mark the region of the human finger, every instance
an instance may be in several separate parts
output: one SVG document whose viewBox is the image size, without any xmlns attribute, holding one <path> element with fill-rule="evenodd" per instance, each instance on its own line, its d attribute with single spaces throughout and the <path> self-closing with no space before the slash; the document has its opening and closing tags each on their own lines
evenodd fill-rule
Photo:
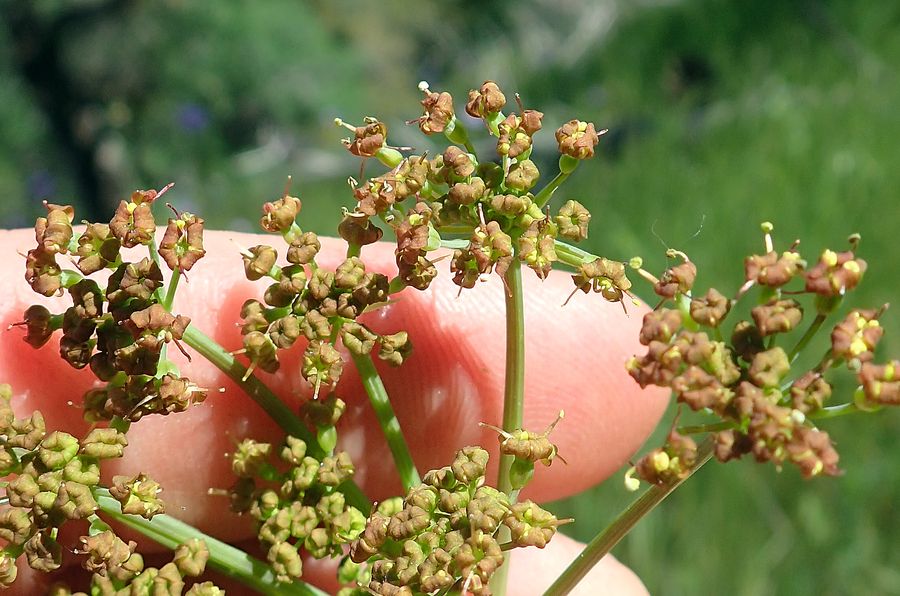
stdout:
<svg viewBox="0 0 900 596">
<path fill-rule="evenodd" d="M 526 427 L 539 430 L 551 422 L 562 407 L 569 413 L 552 436 L 571 465 L 555 465 L 538 473 L 528 495 L 535 499 L 559 498 L 599 481 L 626 460 L 654 426 L 666 402 L 660 393 L 640 392 L 624 371 L 625 358 L 639 350 L 636 340 L 640 312 L 625 318 L 619 305 L 608 305 L 596 296 L 576 295 L 567 307 L 560 307 L 571 289 L 568 277 L 552 275 L 543 283 L 526 272 Z M 457 448 L 472 443 L 496 448 L 494 432 L 477 426 L 479 420 L 498 424 L 502 407 L 503 365 L 503 286 L 496 279 L 459 295 L 445 273 L 428 293 L 406 289 L 397 300 L 365 320 L 377 332 L 409 331 L 417 351 L 401 369 L 379 367 L 420 471 L 447 464 Z M 227 487 L 233 480 L 225 453 L 233 450 L 234 440 L 249 436 L 278 440 L 280 429 L 233 384 L 210 364 L 196 357 L 188 364 L 171 350 L 182 371 L 201 386 L 226 389 L 211 396 L 205 403 L 177 416 L 148 418 L 131 427 L 126 457 L 109 464 L 109 474 L 147 472 L 165 487 L 171 513 L 211 533 L 233 540 L 249 535 L 249 524 L 222 517 L 223 500 L 206 495 L 209 487 Z M 195 267 L 181 287 L 175 309 L 232 351 L 242 346 L 236 316 L 245 297 L 262 294 L 263 287 L 245 280 L 233 240 L 247 246 L 274 238 L 210 232 L 206 240 L 208 256 Z M 53 341 L 36 352 L 21 342 L 21 331 L 13 329 L 0 333 L 0 379 L 11 383 L 17 396 L 13 402 L 19 416 L 36 408 L 43 410 L 49 427 L 82 432 L 81 411 L 68 405 L 95 382 L 88 370 L 75 371 L 59 359 Z M 337 390 L 349 407 L 340 427 L 343 448 L 350 451 L 357 465 L 359 483 L 376 499 L 399 490 L 396 473 L 357 376 L 349 366 Z M 1 329 L 20 319 L 25 305 L 42 301 L 60 313 L 64 302 L 39 298 L 21 280 L 21 262 L 5 258 L 0 273 L 16 284 L 0 308 Z M 310 390 L 298 373 L 301 346 L 284 354 L 281 370 L 275 375 L 259 375 L 294 408 Z M 390 246 L 374 244 L 362 250 L 369 269 L 389 271 L 394 263 Z M 0 250 L 25 252 L 34 243 L 31 231 L 6 233 Z M 340 243 L 324 240 L 319 265 L 333 268 L 343 259 Z"/>
</svg>

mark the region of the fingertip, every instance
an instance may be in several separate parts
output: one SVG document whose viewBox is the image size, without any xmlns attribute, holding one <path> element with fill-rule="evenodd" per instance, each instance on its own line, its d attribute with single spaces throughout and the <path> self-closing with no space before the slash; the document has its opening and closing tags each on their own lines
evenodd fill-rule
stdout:
<svg viewBox="0 0 900 596">
<path fill-rule="evenodd" d="M 543 550 L 532 547 L 513 551 L 510 566 L 510 577 L 512 592 L 515 596 L 539 596 L 545 592 L 576 557 L 582 552 L 584 545 L 562 534 L 557 534 Z M 601 559 L 573 589 L 570 594 L 574 596 L 647 596 L 648 592 L 636 574 L 610 554 Z"/>
</svg>

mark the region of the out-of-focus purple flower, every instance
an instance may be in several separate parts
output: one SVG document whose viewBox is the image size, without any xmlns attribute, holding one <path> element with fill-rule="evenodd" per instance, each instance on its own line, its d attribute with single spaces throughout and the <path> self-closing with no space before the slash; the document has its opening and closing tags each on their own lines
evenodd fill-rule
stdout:
<svg viewBox="0 0 900 596">
<path fill-rule="evenodd" d="M 178 125 L 186 132 L 190 134 L 197 134 L 203 131 L 209 126 L 211 119 L 209 111 L 202 105 L 191 103 L 185 103 L 180 106 L 177 111 L 176 118 Z"/>
</svg>

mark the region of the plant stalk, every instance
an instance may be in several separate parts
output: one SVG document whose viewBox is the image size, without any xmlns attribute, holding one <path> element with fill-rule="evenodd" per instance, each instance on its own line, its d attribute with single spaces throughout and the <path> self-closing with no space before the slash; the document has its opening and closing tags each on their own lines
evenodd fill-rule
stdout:
<svg viewBox="0 0 900 596">
<path fill-rule="evenodd" d="M 566 596 L 587 574 L 637 523 L 687 479 L 683 480 L 663 486 L 653 486 L 637 499 L 598 535 L 594 538 L 547 590 L 543 596 Z M 714 452 L 714 442 L 712 436 L 708 436 L 698 448 L 696 464 L 690 470 L 691 475 L 706 463 Z"/>
<path fill-rule="evenodd" d="M 504 404 L 502 427 L 506 432 L 512 432 L 523 427 L 525 352 L 524 306 L 521 263 L 518 259 L 514 258 L 505 275 L 506 287 L 506 350 L 505 373 Z M 507 455 L 500 455 L 497 489 L 510 495 L 513 502 L 515 498 L 510 477 L 510 472 L 514 457 Z M 504 553 L 505 562 L 493 575 L 490 582 L 491 590 L 499 596 L 505 596 L 509 569 L 509 553 Z M 501 543 L 509 540 L 509 531 L 504 525 L 497 537 Z"/>
<path fill-rule="evenodd" d="M 112 498 L 106 489 L 97 489 L 94 495 L 102 511 L 111 518 L 135 530 L 168 548 L 174 549 L 180 544 L 192 538 L 204 539 L 210 554 L 208 567 L 239 581 L 254 591 L 271 596 L 327 596 L 325 593 L 301 581 L 296 581 L 290 584 L 277 581 L 273 570 L 266 564 L 250 556 L 242 550 L 204 534 L 193 527 L 168 515 L 162 514 L 156 515 L 150 520 L 134 515 L 122 514 L 119 502 Z"/>
<path fill-rule="evenodd" d="M 387 441 L 399 473 L 405 492 L 412 487 L 420 485 L 421 480 L 410 453 L 398 421 L 392 407 L 386 390 L 369 355 L 359 356 L 354 354 L 353 359 L 382 430 Z"/>
<path fill-rule="evenodd" d="M 307 454 L 318 459 L 324 457 L 325 453 L 318 444 L 315 436 L 306 426 L 294 411 L 287 406 L 263 383 L 252 374 L 244 380 L 247 369 L 237 361 L 235 357 L 191 324 L 184 333 L 183 341 L 222 371 L 245 391 L 286 433 L 301 439 L 307 444 Z M 341 488 L 349 503 L 365 513 L 371 510 L 371 503 L 355 483 L 344 483 Z"/>
</svg>

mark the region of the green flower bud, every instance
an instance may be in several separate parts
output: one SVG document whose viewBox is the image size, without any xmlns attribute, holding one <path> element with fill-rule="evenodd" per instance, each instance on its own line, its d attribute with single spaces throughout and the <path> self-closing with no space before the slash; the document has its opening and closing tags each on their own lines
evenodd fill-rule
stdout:
<svg viewBox="0 0 900 596">
<path fill-rule="evenodd" d="M 306 313 L 300 324 L 300 329 L 309 341 L 317 340 L 327 340 L 331 335 L 331 325 L 327 318 L 321 314 L 319 310 L 311 310 Z"/>
<path fill-rule="evenodd" d="M 34 498 L 41 490 L 32 474 L 23 473 L 9 481 L 6 487 L 6 495 L 9 500 L 10 505 L 14 507 L 24 507 L 29 508 L 33 506 Z"/>
<path fill-rule="evenodd" d="M 178 568 L 175 564 L 170 562 L 160 568 L 158 573 L 153 580 L 151 593 L 155 596 L 181 596 L 184 588 L 184 582 L 181 574 Z"/>
<path fill-rule="evenodd" d="M 775 388 L 779 387 L 781 381 L 790 371 L 790 362 L 785 351 L 779 346 L 759 353 L 754 356 L 751 362 L 750 367 L 747 373 L 753 383 L 759 387 L 767 388 L 765 387 Z"/>
<path fill-rule="evenodd" d="M 591 216 L 588 210 L 578 202 L 573 200 L 568 200 L 560 209 L 554 220 L 558 228 L 560 236 L 577 242 L 588 237 L 588 226 Z"/>
<path fill-rule="evenodd" d="M 139 191 L 132 194 L 131 202 L 121 201 L 109 226 L 110 231 L 124 248 L 131 248 L 141 244 L 148 245 L 154 237 L 156 227 L 154 218 L 152 214 L 150 204 L 158 194 L 154 191 Z M 154 193 L 154 198 L 146 202 L 141 198 L 136 199 L 142 192 L 144 197 Z"/>
<path fill-rule="evenodd" d="M 85 485 L 75 482 L 61 482 L 59 488 L 57 498 L 54 504 L 54 508 L 60 511 L 70 520 L 80 519 L 84 519 L 91 515 L 99 509 L 99 505 L 94 498 L 89 487 Z"/>
<path fill-rule="evenodd" d="M 260 332 L 251 332 L 244 336 L 243 342 L 244 348 L 244 352 L 250 360 L 252 365 L 247 373 L 247 377 L 255 366 L 270 374 L 275 372 L 279 369 L 280 364 L 277 358 L 277 348 L 270 338 L 266 335 Z"/>
<path fill-rule="evenodd" d="M 255 281 L 267 276 L 277 280 L 279 272 L 276 264 L 277 256 L 277 252 L 274 248 L 264 245 L 258 245 L 248 249 L 246 253 L 242 254 L 246 278 L 251 281 Z"/>
<path fill-rule="evenodd" d="M 5 477 L 17 473 L 21 465 L 12 447 L 4 445 L 0 445 L 0 477 Z"/>
<path fill-rule="evenodd" d="M 48 572 L 56 570 L 61 566 L 62 554 L 62 549 L 58 542 L 45 531 L 41 531 L 34 534 L 24 545 L 24 552 L 30 567 L 38 571 Z"/>
<path fill-rule="evenodd" d="M 594 156 L 594 148 L 598 142 L 598 135 L 593 124 L 573 120 L 560 127 L 556 132 L 556 139 L 558 143 L 560 152 L 576 159 L 586 159 Z"/>
<path fill-rule="evenodd" d="M 354 468 L 349 455 L 345 452 L 339 452 L 333 456 L 324 457 L 318 470 L 317 479 L 323 485 L 336 487 L 346 480 L 352 479 L 354 472 Z"/>
<path fill-rule="evenodd" d="M 366 518 L 359 510 L 353 507 L 349 507 L 331 520 L 332 541 L 336 544 L 345 544 L 357 539 L 366 527 Z"/>
<path fill-rule="evenodd" d="M 331 344 L 318 340 L 312 340 L 308 345 L 303 355 L 301 371 L 304 377 L 316 389 L 322 385 L 334 385 L 340 377 L 342 371 L 343 363 L 340 354 Z"/>
<path fill-rule="evenodd" d="M 755 307 L 750 311 L 756 325 L 763 337 L 779 333 L 786 333 L 796 328 L 802 320 L 803 310 L 800 304 L 795 300 L 774 298 L 763 304 Z"/>
<path fill-rule="evenodd" d="M 124 433 L 112 428 L 94 428 L 81 442 L 81 453 L 88 457 L 95 458 L 100 460 L 118 458 L 122 456 L 124 447 L 128 444 Z"/>
<path fill-rule="evenodd" d="M 165 232 L 160 242 L 158 252 L 172 271 L 177 267 L 184 271 L 190 270 L 196 262 L 204 256 L 203 239 L 204 220 L 194 215 L 184 212 L 176 219 L 170 218 Z"/>
<path fill-rule="evenodd" d="M 290 510 L 291 514 L 290 535 L 301 540 L 305 540 L 315 528 L 319 525 L 320 519 L 315 507 L 309 506 L 304 506 L 297 502 L 291 504 Z"/>
<path fill-rule="evenodd" d="M 290 231 L 301 208 L 301 202 L 298 198 L 290 196 L 286 193 L 282 198 L 274 202 L 268 202 L 263 205 L 263 216 L 260 222 L 262 228 L 268 232 L 285 234 Z"/>
<path fill-rule="evenodd" d="M 363 356 L 369 354 L 373 349 L 378 336 L 372 332 L 367 327 L 355 322 L 347 322 L 341 328 L 341 338 L 345 346 L 350 352 L 356 356 Z"/>
<path fill-rule="evenodd" d="M 276 574 L 277 581 L 288 582 L 302 577 L 302 561 L 296 547 L 290 543 L 286 542 L 279 542 L 270 547 L 267 556 L 267 560 Z"/>
<path fill-rule="evenodd" d="M 420 507 L 414 506 L 409 506 L 391 517 L 387 529 L 387 535 L 392 539 L 396 541 L 402 541 L 414 537 L 430 526 L 432 522 L 431 518 L 431 514 Z"/>
<path fill-rule="evenodd" d="M 7 445 L 11 447 L 17 447 L 29 451 L 35 450 L 44 438 L 46 430 L 45 423 L 41 412 L 36 410 L 32 413 L 30 417 L 15 419 L 11 422 L 7 431 Z"/>
<path fill-rule="evenodd" d="M 481 199 L 485 194 L 487 189 L 483 180 L 477 176 L 472 178 L 467 182 L 458 182 L 452 185 L 448 194 L 450 200 L 459 205 L 470 205 L 475 203 Z"/>
<path fill-rule="evenodd" d="M 279 452 L 279 458 L 286 463 L 293 465 L 298 465 L 303 459 L 306 453 L 307 445 L 303 440 L 293 436 L 289 435 L 284 437 L 284 442 Z"/>
<path fill-rule="evenodd" d="M 307 551 L 315 558 L 320 558 L 340 556 L 342 551 L 339 545 L 333 543 L 327 529 L 321 527 L 317 527 L 310 532 L 303 544 Z"/>
<path fill-rule="evenodd" d="M 143 473 L 133 477 L 121 476 L 114 476 L 112 485 L 109 490 L 110 494 L 121 504 L 123 513 L 143 516 L 150 521 L 154 515 L 165 513 L 165 504 L 157 495 L 163 490 L 157 483 Z"/>
<path fill-rule="evenodd" d="M 378 340 L 380 345 L 378 357 L 392 366 L 400 366 L 412 353 L 413 347 L 406 331 L 402 331 L 394 334 L 379 336 Z"/>
<path fill-rule="evenodd" d="M 79 448 L 79 442 L 72 435 L 59 431 L 54 431 L 43 440 L 38 451 L 39 457 L 45 466 L 52 470 L 60 469 L 66 466 L 78 452 Z"/>
<path fill-rule="evenodd" d="M 377 242 L 383 235 L 383 231 L 369 220 L 369 216 L 355 212 L 346 212 L 338 227 L 338 232 L 341 237 L 349 243 L 355 245 L 363 246 Z"/>
<path fill-rule="evenodd" d="M 247 478 L 259 475 L 261 468 L 267 464 L 267 461 L 272 451 L 272 445 L 268 443 L 261 443 L 249 438 L 243 440 L 238 446 L 236 451 L 232 458 L 232 470 L 234 474 L 240 478 Z"/>
<path fill-rule="evenodd" d="M 110 303 L 118 305 L 124 303 L 130 298 L 136 298 L 141 301 L 149 302 L 155 290 L 161 287 L 163 282 L 162 272 L 154 261 L 144 258 L 137 263 L 122 263 L 109 278 L 107 285 L 106 296 Z"/>
<path fill-rule="evenodd" d="M 219 588 L 209 581 L 195 584 L 185 593 L 185 596 L 225 596 L 225 591 Z"/>
<path fill-rule="evenodd" d="M 480 482 L 484 477 L 489 456 L 486 450 L 479 447 L 472 447 L 470 446 L 458 451 L 451 467 L 451 470 L 455 478 L 461 483 L 472 486 Z"/>
<path fill-rule="evenodd" d="M 555 534 L 558 526 L 571 520 L 560 521 L 552 514 L 530 501 L 526 500 L 512 505 L 510 509 L 510 514 L 502 522 L 510 529 L 513 543 L 518 547 L 533 546 L 543 549 Z"/>
<path fill-rule="evenodd" d="M 14 559 L 8 552 L 4 551 L 0 555 L 0 588 L 8 588 L 12 586 L 16 579 L 17 575 L 17 567 Z"/>
<path fill-rule="evenodd" d="M 510 189 L 519 192 L 525 192 L 535 185 L 540 176 L 539 171 L 534 163 L 528 159 L 514 163 L 511 167 L 508 174 L 505 179 L 506 186 Z"/>
<path fill-rule="evenodd" d="M 352 289 L 352 293 L 353 300 L 367 307 L 385 302 L 390 298 L 390 283 L 388 279 L 384 274 L 378 273 L 366 273 Z"/>
<path fill-rule="evenodd" d="M 267 309 L 262 303 L 254 299 L 249 299 L 242 304 L 240 316 L 244 323 L 240 327 L 244 336 L 252 331 L 264 332 L 269 326 L 269 321 L 267 318 Z"/>
<path fill-rule="evenodd" d="M 31 249 L 26 254 L 26 271 L 25 278 L 34 292 L 48 297 L 57 294 L 62 287 L 62 270 L 56 261 L 56 256 L 41 249 Z"/>
<path fill-rule="evenodd" d="M 85 275 L 89 275 L 113 264 L 119 259 L 120 241 L 111 234 L 108 224 L 88 223 L 87 228 L 77 241 L 78 247 L 76 253 L 79 257 L 76 266 Z"/>
<path fill-rule="evenodd" d="M 350 257 L 338 266 L 335 272 L 334 283 L 336 288 L 345 289 L 349 289 L 354 287 L 360 283 L 365 272 L 365 266 L 361 259 L 357 257 Z"/>
<path fill-rule="evenodd" d="M 23 545 L 32 535 L 33 524 L 31 516 L 28 510 L 23 507 L 8 507 L 0 511 L 0 538 L 13 545 Z"/>
<path fill-rule="evenodd" d="M 329 295 L 334 287 L 335 281 L 335 273 L 322 269 L 317 269 L 313 274 L 309 281 L 308 287 L 311 295 L 317 300 L 323 300 Z"/>
<path fill-rule="evenodd" d="M 321 246 L 316 234 L 311 232 L 306 232 L 297 237 L 292 240 L 286 256 L 288 262 L 294 264 L 307 264 L 313 261 Z"/>
</svg>

